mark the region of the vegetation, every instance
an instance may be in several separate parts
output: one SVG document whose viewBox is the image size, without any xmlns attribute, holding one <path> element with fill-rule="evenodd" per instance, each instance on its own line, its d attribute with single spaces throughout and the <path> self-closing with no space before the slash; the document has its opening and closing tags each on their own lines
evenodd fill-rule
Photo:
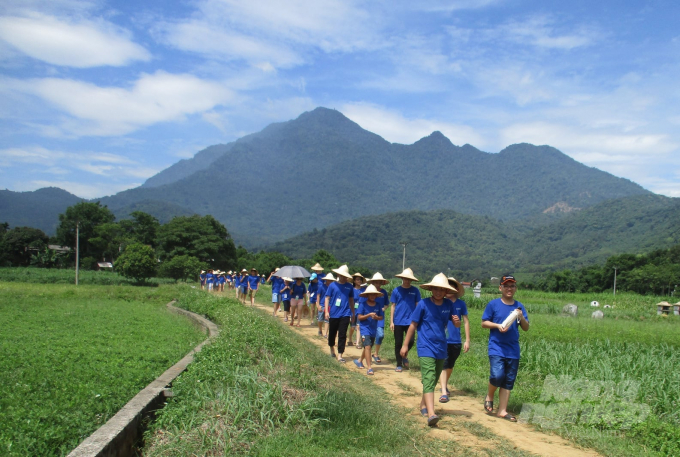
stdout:
<svg viewBox="0 0 680 457">
<path fill-rule="evenodd" d="M 150 278 L 155 274 L 157 267 L 157 260 L 153 249 L 149 246 L 139 243 L 128 245 L 123 253 L 118 259 L 116 269 L 125 277 L 134 279 L 138 282 L 143 282 Z"/>
<path fill-rule="evenodd" d="M 75 280 L 75 268 L 53 269 L 14 267 L 7 268 L 0 268 L 0 282 L 18 282 L 34 284 L 74 284 Z M 138 285 L 134 279 L 127 278 L 115 272 L 107 271 L 95 271 L 81 270 L 79 273 L 79 285 L 100 285 L 104 286 L 117 285 Z M 167 278 L 152 278 L 146 281 L 146 285 L 150 286 L 176 283 L 175 279 Z"/>
<path fill-rule="evenodd" d="M 10 265 L 27 266 L 31 263 L 31 258 L 32 252 L 38 252 L 46 249 L 49 239 L 45 233 L 41 230 L 29 227 L 16 227 L 9 230 L 8 223 L 0 224 L 0 266 Z"/>
<path fill-rule="evenodd" d="M 30 192 L 15 192 L 8 190 L 0 190 L 0 208 L 1 222 L 7 222 L 13 227 L 27 226 L 37 228 L 52 236 L 55 232 L 59 221 L 58 215 L 64 212 L 67 207 L 77 204 L 82 199 L 64 190 L 53 187 L 49 187 Z"/>
<path fill-rule="evenodd" d="M 164 307 L 178 291 L 177 286 L 152 288 L 121 286 L 85 286 L 5 283 L 0 281 L 0 350 L 3 354 L 0 360 L 0 454 L 10 456 L 43 455 L 65 455 L 112 416 L 141 389 L 188 353 L 204 336 L 183 317 L 170 314 Z"/>
</svg>

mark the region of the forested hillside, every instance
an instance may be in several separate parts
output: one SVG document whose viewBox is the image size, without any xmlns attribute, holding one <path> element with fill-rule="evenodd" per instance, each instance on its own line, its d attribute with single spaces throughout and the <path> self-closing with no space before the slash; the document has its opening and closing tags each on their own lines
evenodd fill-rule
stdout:
<svg viewBox="0 0 680 457">
<path fill-rule="evenodd" d="M 8 222 L 11 227 L 31 227 L 39 229 L 48 234 L 54 234 L 59 221 L 58 217 L 66 208 L 84 200 L 62 189 L 51 187 L 29 192 L 15 192 L 7 190 L 0 190 L 0 223 Z"/>
</svg>

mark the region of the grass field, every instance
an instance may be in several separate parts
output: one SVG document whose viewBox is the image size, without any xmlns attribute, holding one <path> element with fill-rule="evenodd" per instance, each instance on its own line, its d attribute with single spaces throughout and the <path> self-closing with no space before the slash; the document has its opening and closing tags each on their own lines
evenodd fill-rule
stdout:
<svg viewBox="0 0 680 457">
<path fill-rule="evenodd" d="M 65 455 L 113 415 L 141 389 L 181 358 L 205 337 L 183 317 L 170 314 L 164 307 L 177 292 L 176 286 L 163 286 L 151 288 L 120 286 L 54 285 L 0 282 L 0 405 L 0 454 L 22 456 Z"/>
<path fill-rule="evenodd" d="M 48 284 L 75 284 L 75 269 L 50 269 L 36 268 L 14 267 L 0 268 L 0 282 L 14 282 Z M 114 272 L 106 271 L 99 271 L 79 270 L 79 285 L 133 285 L 136 281 L 124 277 Z M 175 280 L 167 278 L 150 278 L 147 285 L 174 284 Z"/>
</svg>

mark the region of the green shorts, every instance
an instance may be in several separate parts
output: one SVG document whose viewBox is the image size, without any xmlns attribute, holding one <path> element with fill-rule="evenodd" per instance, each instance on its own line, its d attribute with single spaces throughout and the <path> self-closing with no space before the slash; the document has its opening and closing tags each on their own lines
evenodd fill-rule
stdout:
<svg viewBox="0 0 680 457">
<path fill-rule="evenodd" d="M 446 359 L 437 359 L 429 357 L 419 357 L 419 360 L 421 372 L 421 376 L 423 387 L 423 393 L 433 393 L 436 387 Z"/>
</svg>

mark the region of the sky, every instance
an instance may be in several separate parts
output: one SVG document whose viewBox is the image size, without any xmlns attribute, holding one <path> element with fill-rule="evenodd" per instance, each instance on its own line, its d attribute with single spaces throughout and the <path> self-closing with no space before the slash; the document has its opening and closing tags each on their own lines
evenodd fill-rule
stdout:
<svg viewBox="0 0 680 457">
<path fill-rule="evenodd" d="M 553 146 L 580 162 L 629 179 L 658 194 L 680 197 L 680 3 L 675 0 L 644 1 L 462 0 L 437 1 L 265 0 L 117 1 L 39 0 L 3 0 L 0 4 L 0 188 L 23 192 L 54 185 L 84 198 L 97 198 L 141 185 L 149 177 L 208 146 L 232 141 L 275 122 L 290 120 L 318 106 L 337 109 L 364 128 L 392 142 L 410 144 L 438 129 L 456 145 L 470 144 L 486 152 L 498 152 L 509 145 L 522 142 Z"/>
</svg>

